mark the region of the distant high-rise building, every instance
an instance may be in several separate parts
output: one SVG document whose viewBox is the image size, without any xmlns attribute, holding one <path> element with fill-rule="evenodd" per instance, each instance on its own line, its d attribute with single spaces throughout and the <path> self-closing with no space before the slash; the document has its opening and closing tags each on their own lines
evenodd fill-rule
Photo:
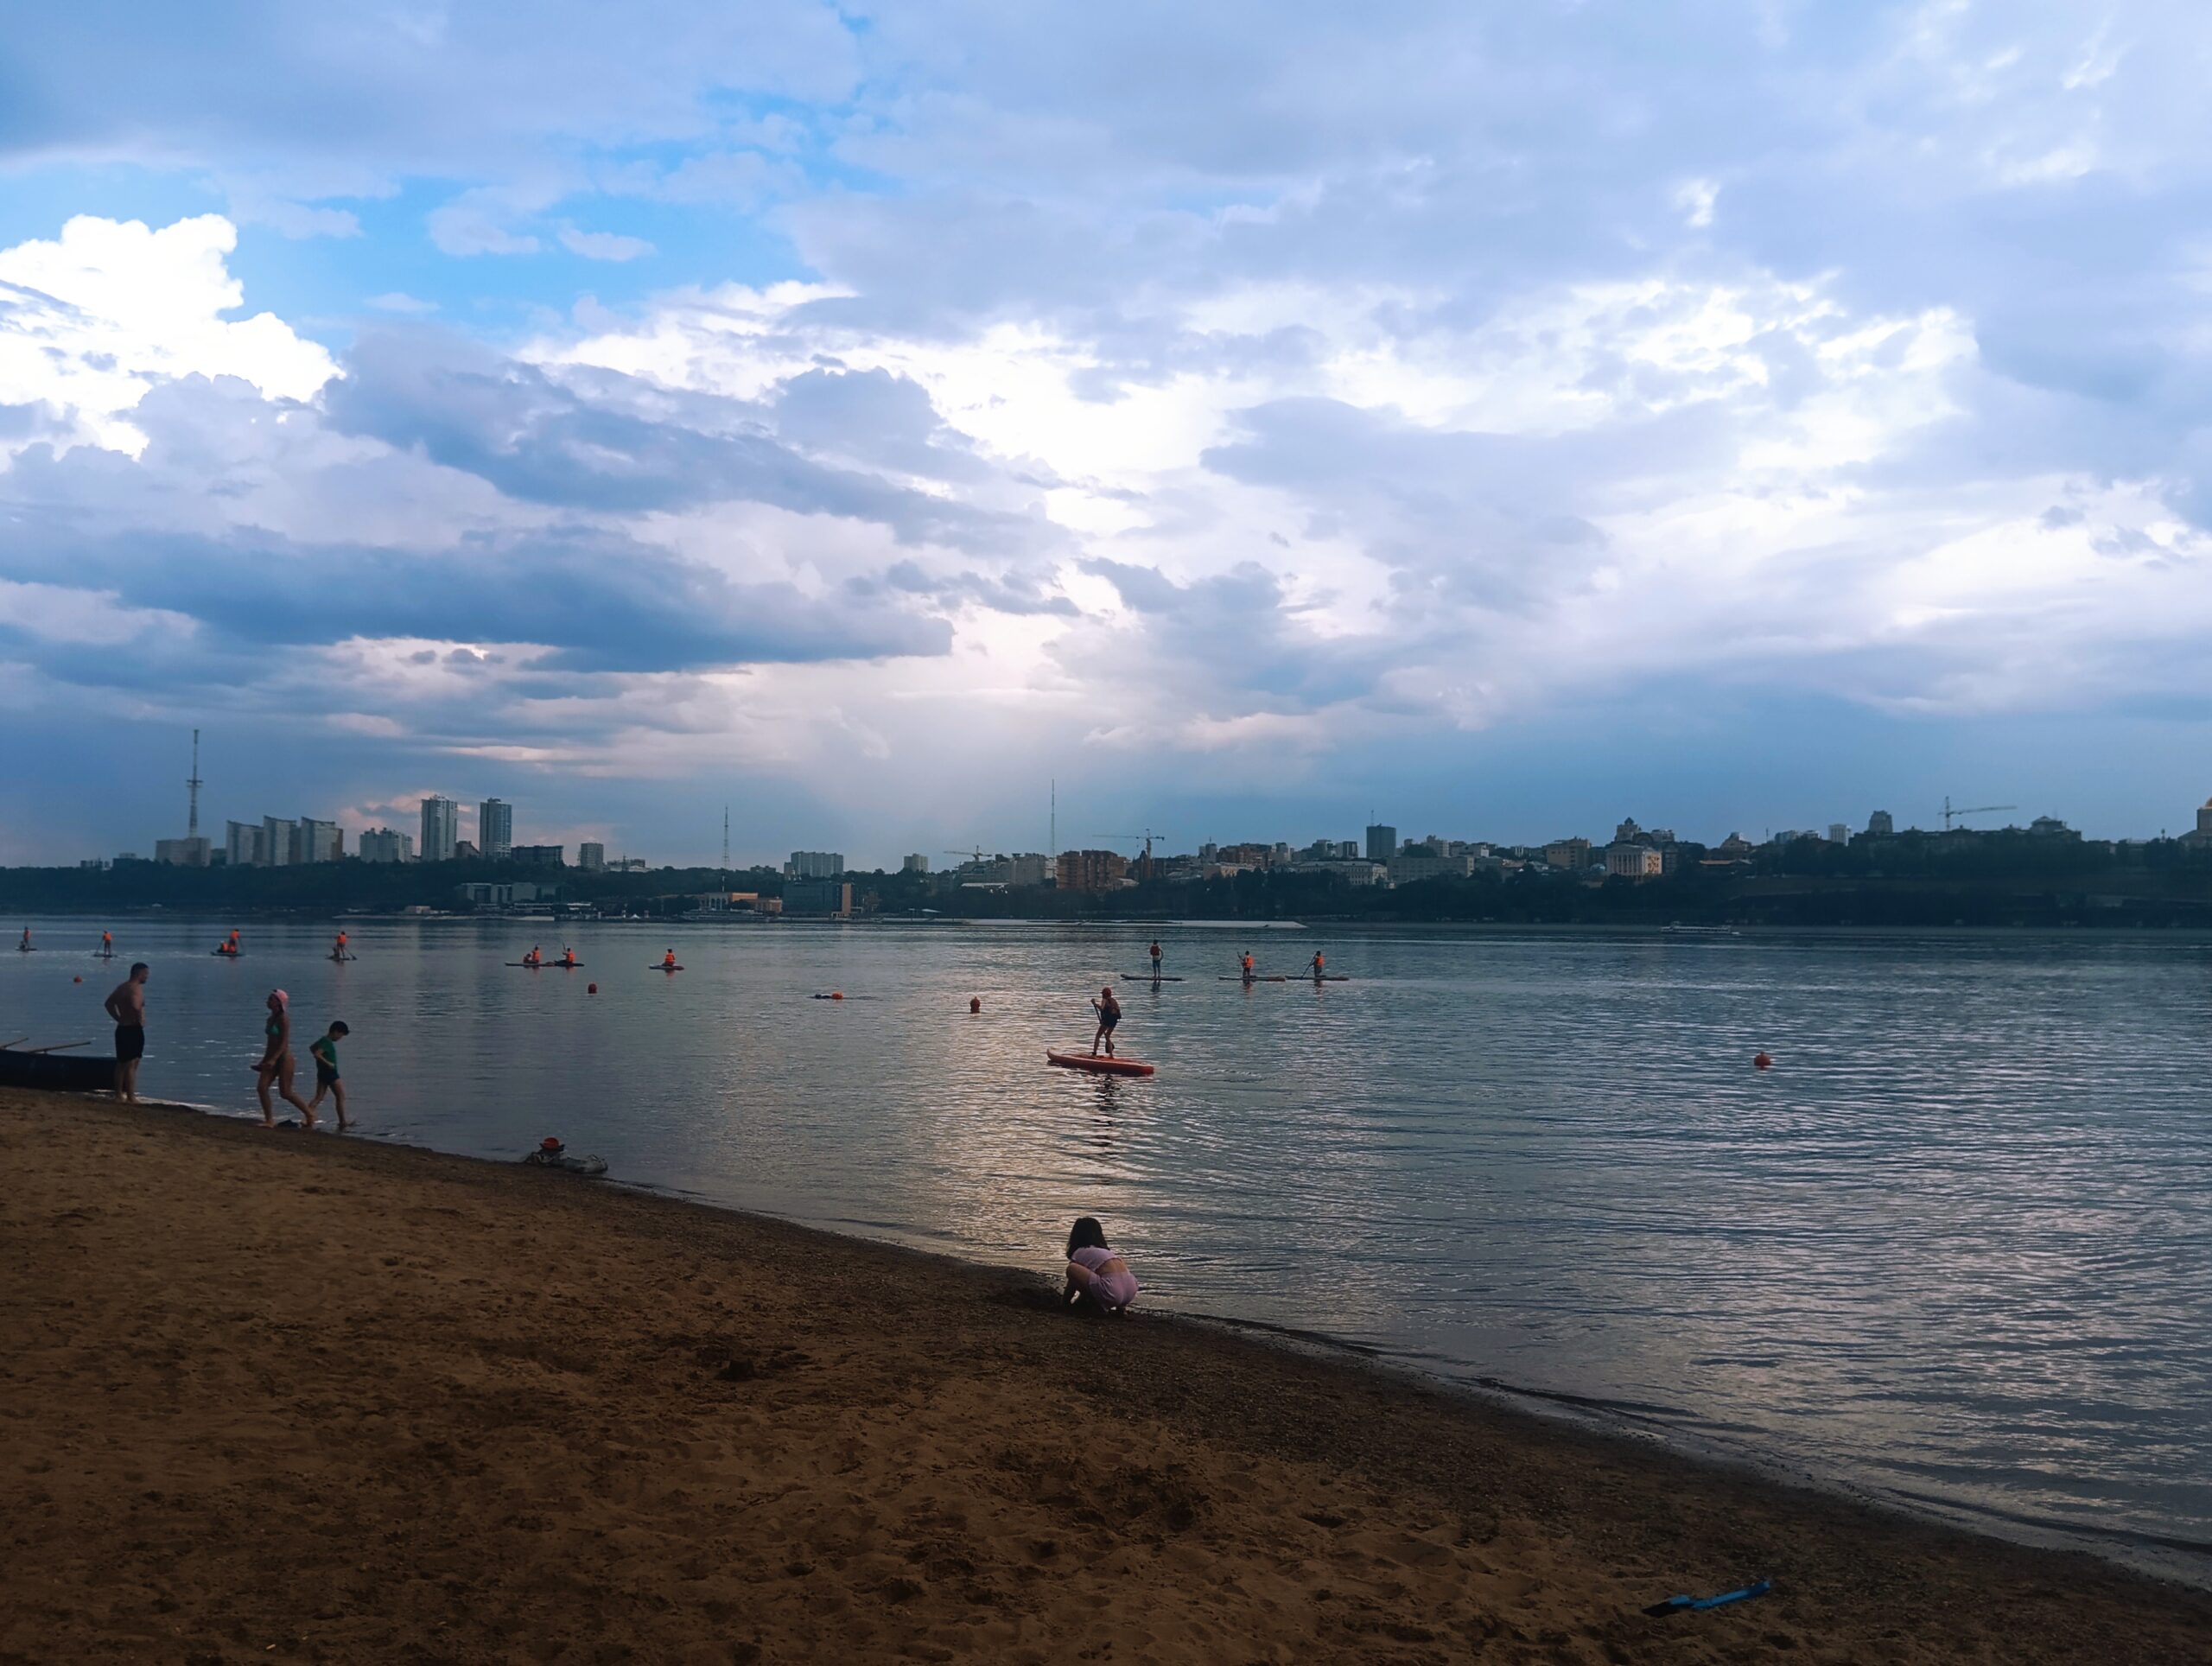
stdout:
<svg viewBox="0 0 2212 1666">
<path fill-rule="evenodd" d="M 1849 828 L 1844 823 L 1837 823 L 1830 824 L 1828 830 L 1828 838 L 1831 843 L 1840 844 L 1847 843 L 1850 836 Z"/>
<path fill-rule="evenodd" d="M 607 866 L 604 843 L 598 842 L 587 842 L 579 843 L 577 866 L 582 871 L 594 873 L 604 871 Z"/>
<path fill-rule="evenodd" d="M 232 868 L 258 865 L 262 860 L 262 844 L 264 831 L 262 825 L 230 821 L 226 823 L 225 849 L 226 865 Z"/>
<path fill-rule="evenodd" d="M 1382 824 L 1370 824 L 1365 830 L 1366 858 L 1371 862 L 1387 862 L 1397 854 L 1397 834 L 1395 827 Z"/>
<path fill-rule="evenodd" d="M 358 842 L 359 857 L 362 862 L 371 863 L 391 863 L 412 862 L 415 858 L 413 837 L 406 833 L 386 829 L 375 829 L 362 832 Z"/>
<path fill-rule="evenodd" d="M 512 806 L 494 797 L 485 800 L 480 804 L 479 831 L 476 845 L 482 859 L 493 862 L 505 860 L 512 849 Z"/>
<path fill-rule="evenodd" d="M 1118 887 L 1127 876 L 1129 864 L 1126 857 L 1109 850 L 1082 850 L 1060 852 L 1058 860 L 1057 884 L 1059 890 L 1081 893 L 1097 893 Z"/>
<path fill-rule="evenodd" d="M 916 853 L 905 855 L 902 863 L 902 873 L 912 874 L 927 874 L 930 870 L 929 859 L 925 854 Z"/>
<path fill-rule="evenodd" d="M 155 859 L 157 863 L 203 868 L 210 864 L 211 842 L 203 836 L 194 836 L 178 839 L 156 840 Z"/>
<path fill-rule="evenodd" d="M 846 871 L 846 858 L 842 853 L 814 851 L 793 851 L 786 868 L 788 876 L 801 880 L 829 880 L 836 878 Z"/>
<path fill-rule="evenodd" d="M 565 860 L 565 845 L 520 845 L 511 848 L 511 859 L 518 864 L 556 867 L 563 866 Z"/>
<path fill-rule="evenodd" d="M 1892 815 L 1885 811 L 1877 811 L 1871 813 L 1866 831 L 1870 836 L 1882 837 L 1894 836 L 1894 825 Z"/>
<path fill-rule="evenodd" d="M 457 842 L 457 803 L 448 798 L 435 795 L 421 800 L 421 832 L 418 848 L 420 860 L 426 862 L 445 862 L 455 859 Z"/>
<path fill-rule="evenodd" d="M 320 863 L 337 861 L 343 854 L 343 830 L 335 822 L 303 817 L 297 820 L 295 841 L 295 860 L 302 863 Z"/>
<path fill-rule="evenodd" d="M 297 830 L 296 823 L 290 819 L 270 817 L 264 819 L 260 860 L 263 865 L 270 867 L 289 865 L 296 860 L 295 844 Z"/>
<path fill-rule="evenodd" d="M 852 887 L 849 883 L 824 881 L 801 881 L 785 885 L 782 900 L 782 912 L 787 914 L 827 914 L 836 918 L 849 918 L 852 911 Z"/>
</svg>

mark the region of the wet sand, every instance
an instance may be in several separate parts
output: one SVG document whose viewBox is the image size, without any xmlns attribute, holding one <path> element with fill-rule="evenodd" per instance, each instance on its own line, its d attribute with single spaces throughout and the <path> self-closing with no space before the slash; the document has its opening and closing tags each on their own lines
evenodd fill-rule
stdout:
<svg viewBox="0 0 2212 1666">
<path fill-rule="evenodd" d="M 1157 1317 L 1089 1322 L 1061 1313 L 1043 1277 L 964 1265 L 534 1170 L 99 1101 L 1 1091 L 0 1660 L 1334 1662 L 2202 1662 L 2212 1657 L 2212 1598 L 2087 1559 L 1984 1540 L 1305 1353 Z M 1643 1604 L 1764 1576 L 1777 1593 L 1728 1610 L 1651 1620 Z"/>
</svg>

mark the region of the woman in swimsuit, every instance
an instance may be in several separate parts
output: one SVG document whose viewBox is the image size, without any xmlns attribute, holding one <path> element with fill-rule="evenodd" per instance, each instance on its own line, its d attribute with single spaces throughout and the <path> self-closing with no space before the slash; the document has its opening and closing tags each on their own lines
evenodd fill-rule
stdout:
<svg viewBox="0 0 2212 1666">
<path fill-rule="evenodd" d="M 1065 1296 L 1070 1305 L 1088 1304 L 1109 1313 L 1124 1312 L 1138 1294 L 1138 1282 L 1125 1260 L 1108 1245 L 1099 1220 L 1086 1216 L 1076 1221 L 1068 1241 Z"/>
<path fill-rule="evenodd" d="M 282 1097 L 301 1112 L 303 1128 L 311 1131 L 318 1123 L 314 1110 L 295 1091 L 296 1060 L 291 1049 L 288 994 L 280 989 L 270 993 L 266 1002 L 269 1015 L 265 1029 L 266 1041 L 264 1054 L 256 1065 L 257 1093 L 264 1115 L 264 1127 L 276 1127 L 270 1093 L 272 1083 Z"/>
</svg>

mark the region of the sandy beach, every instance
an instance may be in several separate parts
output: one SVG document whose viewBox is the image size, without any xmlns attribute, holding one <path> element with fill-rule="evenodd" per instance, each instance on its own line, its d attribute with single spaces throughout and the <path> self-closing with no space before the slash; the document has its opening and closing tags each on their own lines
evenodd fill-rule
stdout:
<svg viewBox="0 0 2212 1666">
<path fill-rule="evenodd" d="M 559 1661 L 2202 1661 L 2212 1656 L 2212 1598 L 2086 1559 L 1984 1540 L 1541 1419 L 1373 1370 L 1155 1316 L 1088 1322 L 1062 1314 L 1039 1274 L 970 1267 L 538 1171 L 99 1101 L 0 1092 L 0 1264 L 8 1269 L 7 1347 L 0 1355 L 0 1659 Z M 1713 1612 L 1649 1619 L 1644 1604 L 1770 1577 L 1774 1595 Z"/>
</svg>

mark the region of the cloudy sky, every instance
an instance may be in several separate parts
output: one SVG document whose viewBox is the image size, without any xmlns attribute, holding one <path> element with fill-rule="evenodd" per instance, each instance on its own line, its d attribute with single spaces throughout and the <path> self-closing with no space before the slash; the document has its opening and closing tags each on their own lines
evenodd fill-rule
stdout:
<svg viewBox="0 0 2212 1666">
<path fill-rule="evenodd" d="M 728 801 L 741 855 L 827 845 L 869 863 L 950 847 L 1043 848 L 1054 777 L 1062 844 L 1355 835 L 1372 809 L 1407 830 L 1532 840 L 1635 817 L 1702 837 L 1998 802 L 2112 835 L 2183 829 L 2212 786 L 2212 23 L 2201 0 L 1757 0 L 1194 5 L 686 3 L 83 3 L 17 18 L 0 73 L 0 862 L 76 858 L 181 832 L 189 729 L 204 729 L 205 819 L 306 814 L 409 826 L 423 792 L 512 799 L 519 839 L 594 838 L 661 860 L 711 855 Z"/>
</svg>

